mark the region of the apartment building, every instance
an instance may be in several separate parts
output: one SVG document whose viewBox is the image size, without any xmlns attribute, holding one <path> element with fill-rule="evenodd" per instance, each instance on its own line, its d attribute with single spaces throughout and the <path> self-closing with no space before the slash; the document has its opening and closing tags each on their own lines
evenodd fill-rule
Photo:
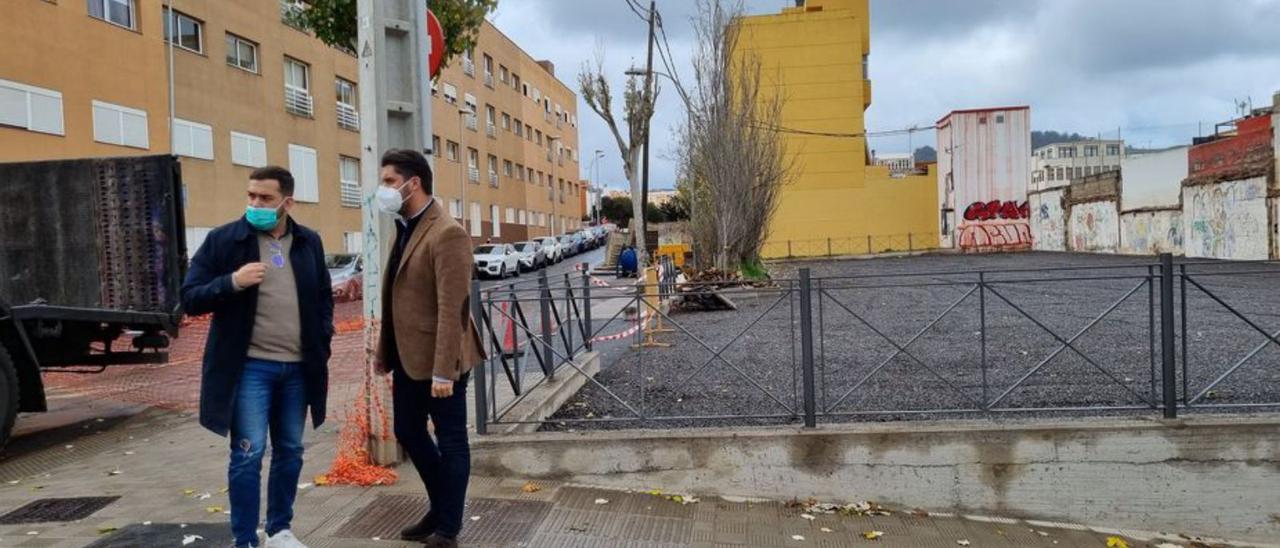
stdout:
<svg viewBox="0 0 1280 548">
<path fill-rule="evenodd" d="M 1119 170 L 1125 153 L 1124 142 L 1120 140 L 1083 140 L 1071 142 L 1056 143 L 1036 148 L 1033 152 L 1032 190 L 1040 190 L 1068 186 L 1071 181 L 1099 173 Z"/>
<path fill-rule="evenodd" d="M 549 61 L 537 61 L 487 21 L 480 29 L 476 48 L 450 63 L 433 83 L 433 153 L 435 157 L 436 193 L 477 240 L 512 241 L 561 233 L 581 226 L 577 102 L 575 93 L 555 76 L 555 68 Z"/>
<path fill-rule="evenodd" d="M 294 217 L 319 231 L 329 252 L 359 251 L 361 192 L 357 61 L 352 53 L 328 46 L 289 23 L 288 12 L 306 7 L 299 1 L 107 0 L 11 0 L 9 17 L 0 19 L 0 32 L 6 36 L 5 55 L 0 56 L 0 161 L 174 153 L 182 158 L 188 243 L 194 250 L 211 228 L 237 217 L 244 209 L 244 185 L 252 169 L 272 163 L 290 168 L 296 180 Z M 478 239 L 506 241 L 567 230 L 580 222 L 576 96 L 554 76 L 554 66 L 536 61 L 488 23 L 483 24 L 477 50 L 452 62 L 435 84 L 433 106 L 438 196 Z M 459 106 L 469 106 L 473 116 L 459 116 Z"/>
</svg>

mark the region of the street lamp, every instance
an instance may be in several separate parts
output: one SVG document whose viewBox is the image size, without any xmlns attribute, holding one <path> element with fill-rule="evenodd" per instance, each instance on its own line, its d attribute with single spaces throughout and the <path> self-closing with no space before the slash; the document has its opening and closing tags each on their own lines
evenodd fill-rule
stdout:
<svg viewBox="0 0 1280 548">
<path fill-rule="evenodd" d="M 596 190 L 596 195 L 592 202 L 592 216 L 596 225 L 599 225 L 599 189 L 603 188 L 599 176 L 599 161 L 604 155 L 603 150 L 597 149 L 594 154 L 593 165 L 594 171 L 592 187 Z"/>
<path fill-rule="evenodd" d="M 458 108 L 459 118 L 459 149 L 457 152 L 456 159 L 459 163 L 460 185 L 460 205 L 459 209 L 461 223 L 470 236 L 471 230 L 467 224 L 466 213 L 467 208 L 466 195 L 466 191 L 467 183 L 464 162 L 462 157 L 465 152 L 465 120 L 468 115 L 475 114 L 468 104 Z"/>
</svg>

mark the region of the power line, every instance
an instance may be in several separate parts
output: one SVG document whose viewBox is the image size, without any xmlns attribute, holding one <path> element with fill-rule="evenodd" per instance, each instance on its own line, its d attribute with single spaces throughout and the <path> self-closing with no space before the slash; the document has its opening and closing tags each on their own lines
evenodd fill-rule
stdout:
<svg viewBox="0 0 1280 548">
<path fill-rule="evenodd" d="M 641 6 L 635 0 L 625 0 L 628 6 L 634 14 L 643 21 L 647 23 L 649 18 L 641 12 L 648 11 Z"/>
</svg>

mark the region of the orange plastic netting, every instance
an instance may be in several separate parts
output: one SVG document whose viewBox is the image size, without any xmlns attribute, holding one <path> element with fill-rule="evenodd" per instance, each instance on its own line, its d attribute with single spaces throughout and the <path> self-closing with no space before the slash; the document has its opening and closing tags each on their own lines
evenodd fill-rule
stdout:
<svg viewBox="0 0 1280 548">
<path fill-rule="evenodd" d="M 390 394 L 391 382 L 387 375 L 374 375 L 372 371 L 372 348 L 365 348 L 364 377 L 360 391 L 347 407 L 339 433 L 337 452 L 329 471 L 315 478 L 316 485 L 350 485 L 365 486 L 394 484 L 399 478 L 394 470 L 375 464 L 369 451 L 370 442 L 388 442 L 391 438 L 391 423 L 384 404 L 386 394 Z M 351 333 L 367 328 L 362 316 L 336 323 L 335 328 L 338 333 Z M 365 334 L 371 341 L 376 335 L 376 326 L 369 325 Z"/>
</svg>

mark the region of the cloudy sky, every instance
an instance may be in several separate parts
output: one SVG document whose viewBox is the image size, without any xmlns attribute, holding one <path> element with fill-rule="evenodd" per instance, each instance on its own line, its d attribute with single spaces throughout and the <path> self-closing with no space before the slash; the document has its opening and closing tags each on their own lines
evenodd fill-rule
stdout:
<svg viewBox="0 0 1280 548">
<path fill-rule="evenodd" d="M 1031 104 L 1033 128 L 1114 137 L 1118 130 L 1132 146 L 1166 146 L 1185 143 L 1200 130 L 1233 117 L 1235 100 L 1252 100 L 1255 107 L 1268 105 L 1280 82 L 1280 0 L 871 0 L 871 74 L 874 102 L 868 112 L 867 130 L 877 131 L 930 125 L 951 109 L 1012 104 Z M 603 43 L 606 70 L 620 89 L 626 67 L 644 65 L 647 27 L 623 0 L 501 0 L 490 20 L 534 57 L 553 60 L 559 78 L 576 89 L 576 73 Z M 604 150 L 599 178 L 612 187 L 625 187 L 619 152 L 605 124 L 580 99 L 578 107 L 583 174 L 586 178 L 594 150 Z M 660 98 L 653 136 L 652 188 L 672 187 L 675 172 L 670 134 L 681 123 L 683 106 L 669 84 Z M 677 71 L 687 76 L 694 43 L 690 19 L 696 11 L 696 0 L 658 0 Z M 872 139 L 871 147 L 882 152 L 905 152 L 911 146 L 934 145 L 933 131 L 915 132 L 909 145 L 906 137 Z M 793 0 L 744 0 L 746 13 L 771 13 L 793 4 Z"/>
</svg>

